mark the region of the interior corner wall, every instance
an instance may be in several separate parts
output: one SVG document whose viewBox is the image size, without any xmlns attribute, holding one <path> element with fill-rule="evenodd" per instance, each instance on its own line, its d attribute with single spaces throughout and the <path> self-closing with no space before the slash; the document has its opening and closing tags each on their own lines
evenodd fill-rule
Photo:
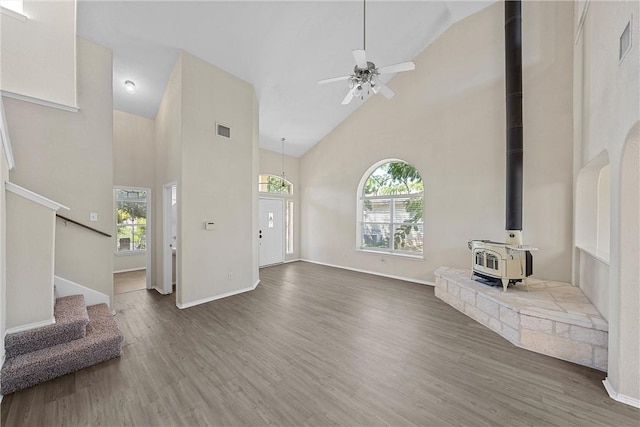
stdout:
<svg viewBox="0 0 640 427">
<path fill-rule="evenodd" d="M 254 92 L 253 101 L 253 130 L 252 169 L 252 176 L 255 182 L 257 182 L 260 171 L 259 127 L 259 102 Z M 253 252 L 252 261 L 252 283 L 257 286 L 260 280 L 259 271 L 259 244 L 258 239 L 254 238 L 252 248 Z M 252 227 L 254 231 L 259 229 L 259 222 L 258 213 L 259 207 L 258 194 L 258 186 L 254 185 L 252 196 L 252 210 L 253 214 Z"/>
<path fill-rule="evenodd" d="M 0 14 L 0 38 L 3 42 L 1 48 L 2 64 L 1 89 L 8 91 L 69 106 L 76 106 L 76 0 L 42 1 L 24 0 L 23 4 L 24 14 L 29 18 L 24 21 L 5 14 Z"/>
<path fill-rule="evenodd" d="M 8 165 L 5 155 L 0 155 L 0 181 L 2 184 L 2 188 L 0 188 L 0 364 L 4 361 L 5 354 L 4 339 L 7 327 L 6 324 L 6 310 L 7 306 L 6 301 L 6 233 L 7 229 L 6 224 L 6 191 L 3 187 L 9 178 Z"/>
<path fill-rule="evenodd" d="M 434 281 L 434 270 L 441 266 L 471 268 L 467 239 L 478 238 L 505 241 L 505 157 L 504 4 L 497 2 L 453 25 L 414 59 L 416 70 L 396 75 L 387 85 L 397 93 L 391 101 L 375 95 L 301 158 L 302 206 L 302 257 L 313 261 L 419 280 Z M 524 182 L 523 231 L 525 242 L 540 249 L 534 255 L 534 278 L 571 281 L 572 241 L 572 116 L 573 6 L 567 2 L 523 2 Z M 356 206 L 358 185 L 364 173 L 376 162 L 390 158 L 402 159 L 416 167 L 423 178 L 425 191 L 424 234 L 424 260 L 356 251 Z"/>
<path fill-rule="evenodd" d="M 255 243 L 254 202 L 257 178 L 254 174 L 254 156 L 256 140 L 254 130 L 257 105 L 251 85 L 192 55 L 182 52 L 182 169 L 179 193 L 179 223 L 181 227 L 178 246 L 181 295 L 177 303 L 186 306 L 250 289 L 254 286 L 253 248 Z M 216 136 L 215 123 L 223 123 L 231 128 L 231 139 Z M 207 231 L 203 227 L 207 221 L 216 223 L 213 231 Z"/>
<path fill-rule="evenodd" d="M 640 30 L 640 4 L 636 2 L 592 2 L 585 3 L 575 17 L 575 40 L 574 77 L 577 92 L 574 137 L 574 151 L 579 160 L 574 163 L 574 175 L 604 150 L 608 152 L 611 170 L 610 213 L 610 248 L 608 284 L 599 284 L 608 288 L 609 314 L 609 333 L 607 381 L 615 392 L 636 402 L 640 402 L 638 355 L 639 341 L 637 318 L 640 302 L 629 295 L 637 295 L 639 277 L 630 273 L 634 266 L 622 263 L 621 259 L 627 255 L 620 251 L 629 229 L 621 227 L 622 206 L 630 192 L 636 196 L 640 185 L 637 181 L 622 190 L 623 154 L 625 144 L 638 133 L 640 118 Z M 620 35 L 631 20 L 631 48 L 624 57 L 620 58 Z M 633 239 L 637 248 L 638 240 L 637 236 Z"/>
<path fill-rule="evenodd" d="M 162 197 L 155 184 L 154 165 L 155 167 L 154 156 L 155 147 L 154 140 L 154 120 L 120 111 L 114 109 L 113 116 L 113 155 L 114 187 L 120 186 L 129 187 L 151 188 L 152 204 L 156 197 Z M 113 265 L 114 272 L 146 268 L 147 258 L 145 254 L 125 255 L 114 254 Z M 151 214 L 152 223 L 155 218 Z M 152 206 L 148 210 L 152 212 Z"/>
<path fill-rule="evenodd" d="M 112 51 L 78 37 L 77 42 L 77 63 L 79 112 L 74 113 L 13 99 L 5 99 L 5 109 L 12 140 L 16 169 L 10 173 L 10 181 L 71 208 L 59 213 L 112 235 L 114 222 L 113 201 L 113 183 L 112 122 L 113 118 L 112 93 Z M 65 226 L 61 220 L 56 222 L 56 256 L 55 271 L 57 275 L 113 297 L 112 262 L 113 258 L 114 238 L 108 238 L 71 224 Z M 98 212 L 98 222 L 89 222 L 89 212 Z"/>
<path fill-rule="evenodd" d="M 154 123 L 155 148 L 153 152 L 155 171 L 155 179 L 156 197 L 152 198 L 152 203 L 154 207 L 154 234 L 151 248 L 153 263 L 151 282 L 157 289 L 162 289 L 163 283 L 163 186 L 170 183 L 177 183 L 178 217 L 180 217 L 181 193 L 182 120 L 182 54 L 180 54 L 175 64 L 158 109 Z M 181 239 L 178 239 L 177 257 L 178 263 L 181 257 L 180 249 Z M 177 300 L 180 301 L 181 287 L 177 285 Z M 177 282 L 180 282 L 180 270 L 178 267 Z M 178 223 L 178 235 L 180 235 L 180 224 Z"/>
<path fill-rule="evenodd" d="M 300 179 L 300 159 L 296 157 L 285 156 L 285 171 L 286 177 L 293 185 L 293 198 L 285 198 L 285 200 L 293 200 L 294 204 L 294 231 L 293 229 L 294 241 L 293 245 L 294 251 L 290 254 L 285 254 L 285 261 L 290 261 L 300 259 L 300 219 L 301 215 L 300 194 L 302 187 Z M 259 153 L 260 160 L 259 163 L 259 174 L 269 174 L 279 176 L 282 174 L 282 153 L 278 153 L 260 148 Z M 260 194 L 261 195 L 257 196 L 271 197 L 266 194 Z M 257 177 L 256 179 L 256 187 L 257 185 Z"/>
</svg>

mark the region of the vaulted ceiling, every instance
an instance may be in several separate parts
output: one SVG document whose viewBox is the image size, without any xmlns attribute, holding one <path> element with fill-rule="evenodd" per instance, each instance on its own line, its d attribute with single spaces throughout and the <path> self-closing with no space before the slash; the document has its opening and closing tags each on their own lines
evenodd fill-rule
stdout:
<svg viewBox="0 0 640 427">
<path fill-rule="evenodd" d="M 356 99 L 345 107 L 341 102 L 348 89 L 345 82 L 317 86 L 316 80 L 352 73 L 354 63 L 351 50 L 363 48 L 363 1 L 111 1 L 79 0 L 77 8 L 77 31 L 79 35 L 113 50 L 113 84 L 115 109 L 150 118 L 154 118 L 180 49 L 187 51 L 253 85 L 260 105 L 260 147 L 274 151 L 281 151 L 280 138 L 286 137 L 286 154 L 300 157 L 367 100 Z M 368 60 L 380 66 L 411 60 L 455 22 L 485 7 L 494 1 L 409 1 L 382 0 L 366 2 L 366 49 Z M 135 81 L 137 92 L 129 95 L 124 86 L 124 80 Z M 394 76 L 388 75 L 382 80 L 387 81 Z"/>
</svg>

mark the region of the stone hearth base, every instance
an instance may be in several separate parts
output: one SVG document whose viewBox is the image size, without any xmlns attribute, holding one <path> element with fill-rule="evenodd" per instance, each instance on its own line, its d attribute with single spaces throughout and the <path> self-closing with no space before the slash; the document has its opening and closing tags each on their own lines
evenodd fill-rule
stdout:
<svg viewBox="0 0 640 427">
<path fill-rule="evenodd" d="M 501 287 L 493 287 L 471 279 L 471 271 L 446 267 L 442 267 L 435 271 L 436 278 L 435 295 L 448 304 L 499 334 L 515 345 L 526 349 L 603 371 L 607 370 L 608 324 L 586 297 L 579 288 L 566 283 L 529 279 L 529 291 L 522 283 L 511 287 L 504 293 Z"/>
</svg>

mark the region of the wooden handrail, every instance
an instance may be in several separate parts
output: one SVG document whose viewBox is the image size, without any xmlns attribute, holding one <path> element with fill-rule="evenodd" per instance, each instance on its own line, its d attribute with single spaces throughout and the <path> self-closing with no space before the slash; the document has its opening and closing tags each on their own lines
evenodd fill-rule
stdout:
<svg viewBox="0 0 640 427">
<path fill-rule="evenodd" d="M 91 227 L 81 223 L 74 220 L 58 214 L 56 214 L 56 216 L 66 222 L 70 222 L 77 225 L 97 233 L 106 237 L 107 237 L 111 238 L 112 236 L 111 235 Z"/>
</svg>

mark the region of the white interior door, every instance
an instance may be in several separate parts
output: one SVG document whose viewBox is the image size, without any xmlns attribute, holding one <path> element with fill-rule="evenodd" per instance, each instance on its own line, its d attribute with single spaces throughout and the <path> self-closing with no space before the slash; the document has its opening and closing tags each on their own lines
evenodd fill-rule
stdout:
<svg viewBox="0 0 640 427">
<path fill-rule="evenodd" d="M 260 252 L 260 266 L 282 263 L 284 259 L 284 201 L 275 199 L 261 199 L 259 201 L 259 233 L 258 233 Z"/>
</svg>

